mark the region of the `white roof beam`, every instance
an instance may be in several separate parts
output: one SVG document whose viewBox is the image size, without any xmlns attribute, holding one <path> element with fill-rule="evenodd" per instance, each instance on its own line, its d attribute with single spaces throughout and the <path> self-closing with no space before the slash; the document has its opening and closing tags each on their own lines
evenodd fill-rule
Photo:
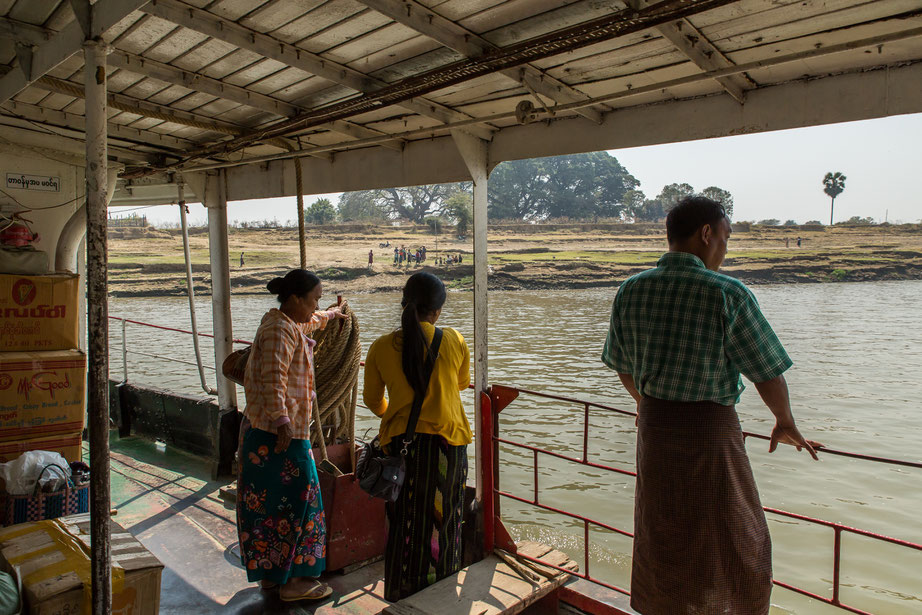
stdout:
<svg viewBox="0 0 922 615">
<path fill-rule="evenodd" d="M 9 71 L 0 81 L 0 104 L 7 101 L 65 60 L 82 49 L 83 42 L 87 39 L 99 37 L 122 19 L 148 2 L 148 0 L 98 0 L 92 7 L 86 2 L 87 8 L 84 15 L 88 33 L 78 20 L 71 22 L 49 40 L 32 49 L 30 69 L 27 74 L 22 70 Z"/>
<path fill-rule="evenodd" d="M 687 19 L 682 19 L 654 28 L 668 40 L 691 61 L 704 71 L 709 71 L 722 69 L 735 65 Z M 745 73 L 719 77 L 715 79 L 725 90 L 732 97 L 742 105 L 745 100 L 745 91 L 757 86 Z M 628 7 L 637 10 L 648 7 L 653 3 L 649 0 L 624 0 Z"/>
<path fill-rule="evenodd" d="M 64 128 L 53 130 L 47 129 L 39 130 L 27 121 L 5 115 L 0 113 L 0 126 L 2 130 L 0 141 L 29 148 L 40 148 L 55 152 L 65 152 L 74 154 L 85 161 L 85 154 L 84 133 Z M 123 162 L 151 164 L 161 164 L 163 155 L 142 151 L 137 148 L 117 147 L 109 146 L 108 151 L 110 157 Z"/>
<path fill-rule="evenodd" d="M 108 121 L 108 134 L 110 138 L 121 139 L 147 144 L 162 149 L 166 154 L 180 159 L 183 155 L 172 150 L 183 150 L 197 146 L 194 142 L 167 135 L 129 127 Z M 2 110 L 16 116 L 30 120 L 80 131 L 85 131 L 85 118 L 81 115 L 41 107 L 15 101 L 8 101 L 2 105 Z"/>
<path fill-rule="evenodd" d="M 335 83 L 363 93 L 371 92 L 389 84 L 380 80 L 269 36 L 257 32 L 203 10 L 192 7 L 176 0 L 158 0 L 143 9 L 147 13 L 183 26 L 240 48 L 245 49 Z M 470 116 L 424 98 L 416 98 L 397 105 L 414 113 L 446 123 L 470 118 Z M 492 132 L 488 127 L 472 127 L 471 131 L 484 138 L 491 138 Z"/>
<path fill-rule="evenodd" d="M 23 43 L 35 45 L 40 45 L 50 40 L 54 32 L 38 26 L 4 17 L 0 17 L 0 37 L 19 43 Z"/>
<path fill-rule="evenodd" d="M 475 58 L 498 48 L 477 34 L 450 20 L 414 0 L 358 0 L 364 5 L 416 31 L 425 36 L 470 58 Z M 529 90 L 547 97 L 556 102 L 565 104 L 589 99 L 588 95 L 547 74 L 530 64 L 526 64 L 521 67 L 500 71 L 503 75 L 526 86 Z M 602 113 L 593 107 L 578 109 L 577 113 L 597 123 L 602 123 Z"/>
<path fill-rule="evenodd" d="M 205 93 L 275 115 L 286 117 L 291 117 L 306 110 L 290 103 L 212 78 L 122 51 L 116 50 L 108 56 L 108 65 L 196 91 Z M 386 134 L 351 122 L 341 121 L 325 126 L 331 130 L 357 139 Z M 399 143 L 387 146 L 399 150 Z"/>
<path fill-rule="evenodd" d="M 190 89 L 249 106 L 260 111 L 283 117 L 289 117 L 297 114 L 303 110 L 289 103 L 202 75 L 116 49 L 108 56 L 108 66 L 117 68 Z"/>
</svg>

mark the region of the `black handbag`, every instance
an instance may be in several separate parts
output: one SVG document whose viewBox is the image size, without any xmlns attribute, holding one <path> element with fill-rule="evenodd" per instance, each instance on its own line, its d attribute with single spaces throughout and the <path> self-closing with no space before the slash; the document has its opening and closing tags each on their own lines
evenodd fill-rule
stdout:
<svg viewBox="0 0 922 615">
<path fill-rule="evenodd" d="M 398 455 L 389 455 L 382 448 L 378 437 L 363 445 L 356 462 L 355 475 L 359 482 L 360 488 L 371 496 L 394 502 L 398 499 L 406 474 L 406 455 L 415 435 L 415 430 L 421 411 L 424 396 L 415 394 L 406 431 L 403 437 L 401 448 Z M 440 328 L 436 328 L 430 348 L 426 366 L 426 390 L 438 355 L 443 332 Z"/>
</svg>

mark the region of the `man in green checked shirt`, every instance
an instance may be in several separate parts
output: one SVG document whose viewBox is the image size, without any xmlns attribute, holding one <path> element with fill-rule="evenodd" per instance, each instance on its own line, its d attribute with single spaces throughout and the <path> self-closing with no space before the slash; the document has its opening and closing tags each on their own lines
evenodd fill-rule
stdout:
<svg viewBox="0 0 922 615">
<path fill-rule="evenodd" d="M 795 426 L 783 373 L 793 364 L 746 285 L 718 272 L 726 254 L 731 228 L 722 205 L 704 197 L 687 197 L 668 213 L 666 224 L 669 249 L 655 267 L 623 282 L 614 300 L 609 333 L 601 360 L 615 371 L 638 405 L 637 461 L 631 606 L 643 615 L 707 614 L 766 615 L 769 610 L 772 585 L 770 537 L 734 407 L 744 388 L 740 374 L 751 380 L 776 419 L 768 450 L 773 453 L 779 442 L 806 449 L 815 460 L 818 443 L 806 440 Z"/>
</svg>

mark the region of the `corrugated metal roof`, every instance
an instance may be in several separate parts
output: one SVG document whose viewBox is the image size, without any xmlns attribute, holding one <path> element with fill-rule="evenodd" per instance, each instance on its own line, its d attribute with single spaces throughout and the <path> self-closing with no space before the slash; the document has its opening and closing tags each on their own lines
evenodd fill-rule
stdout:
<svg viewBox="0 0 922 615">
<path fill-rule="evenodd" d="M 102 35 L 112 48 L 109 65 L 111 155 L 135 172 L 267 155 L 315 145 L 334 146 L 359 140 L 399 134 L 399 139 L 367 146 L 392 148 L 436 133 L 406 132 L 505 113 L 489 122 L 464 127 L 484 138 L 518 122 L 512 112 L 525 99 L 548 118 L 582 115 L 586 122 L 599 121 L 613 109 L 716 94 L 744 100 L 747 92 L 787 81 L 922 60 L 922 11 L 919 0 L 667 0 L 657 3 L 635 0 L 155 0 L 127 14 Z M 29 86 L 12 92 L 8 77 L 20 71 L 25 51 L 60 44 L 60 34 L 75 18 L 69 1 L 0 0 L 0 72 L 0 135 L 13 126 L 19 132 L 51 130 L 77 139 L 82 128 L 82 55 L 79 47 L 45 75 L 28 75 Z M 765 65 L 745 72 L 669 85 L 670 81 L 755 61 Z M 890 35 L 885 44 L 819 56 L 829 46 Z M 645 94 L 594 103 L 590 100 L 645 87 Z M 775 66 L 774 59 L 800 51 L 817 54 Z M 106 0 L 108 8 L 131 10 L 131 0 Z M 586 105 L 553 114 L 556 106 L 589 100 Z M 606 32 L 579 37 L 599 28 L 599 20 L 607 20 Z M 562 31 L 567 36 L 550 43 Z"/>
</svg>

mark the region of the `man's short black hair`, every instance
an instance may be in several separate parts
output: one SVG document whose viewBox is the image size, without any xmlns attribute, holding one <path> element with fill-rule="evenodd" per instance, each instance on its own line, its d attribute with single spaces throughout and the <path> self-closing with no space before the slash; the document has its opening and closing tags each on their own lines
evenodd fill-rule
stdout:
<svg viewBox="0 0 922 615">
<path fill-rule="evenodd" d="M 667 238 L 669 245 L 689 238 L 705 224 L 715 225 L 727 217 L 724 207 L 715 200 L 702 196 L 689 196 L 682 199 L 668 213 L 666 219 Z"/>
</svg>

